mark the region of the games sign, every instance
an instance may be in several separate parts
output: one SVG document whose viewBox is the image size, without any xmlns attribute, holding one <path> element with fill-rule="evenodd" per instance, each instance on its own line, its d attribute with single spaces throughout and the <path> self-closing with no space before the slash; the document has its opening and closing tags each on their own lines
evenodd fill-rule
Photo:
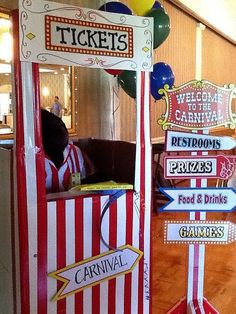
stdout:
<svg viewBox="0 0 236 314">
<path fill-rule="evenodd" d="M 236 93 L 236 89 L 234 85 L 231 85 L 227 87 L 220 87 L 204 80 L 201 81 L 193 80 L 179 87 L 171 89 L 170 90 L 167 84 L 164 89 L 160 89 L 159 93 L 164 95 L 166 103 L 166 113 L 157 121 L 165 131 L 168 127 L 177 126 L 181 128 L 192 130 L 198 130 L 209 129 L 220 126 L 235 128 L 236 120 L 236 116 L 234 112 L 233 114 L 231 108 L 232 96 Z"/>
<path fill-rule="evenodd" d="M 193 221 L 165 221 L 165 231 L 164 239 L 165 243 L 174 244 L 172 243 L 181 244 L 228 244 L 234 242 L 236 239 L 235 226 L 233 223 L 226 221 Z"/>
<path fill-rule="evenodd" d="M 90 9 L 48 1 L 28 1 L 20 0 L 19 5 L 20 43 L 20 57 L 21 61 L 55 64 L 66 64 L 87 67 L 110 69 L 122 69 L 138 71 L 152 71 L 153 37 L 153 18 L 143 17 L 113 13 Z"/>
</svg>

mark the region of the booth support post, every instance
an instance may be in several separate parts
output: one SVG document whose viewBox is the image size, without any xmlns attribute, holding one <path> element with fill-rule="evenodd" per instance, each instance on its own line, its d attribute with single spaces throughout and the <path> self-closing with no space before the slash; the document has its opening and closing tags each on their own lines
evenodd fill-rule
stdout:
<svg viewBox="0 0 236 314">
<path fill-rule="evenodd" d="M 151 272 L 150 254 L 151 210 L 151 169 L 152 165 L 151 160 L 150 124 L 150 85 L 149 72 L 137 72 L 136 75 L 136 97 L 137 114 L 136 129 L 136 155 L 135 178 L 135 187 L 136 195 L 138 198 L 139 203 L 140 225 L 140 230 L 143 230 L 140 235 L 140 240 L 139 249 L 144 252 L 144 258 L 140 261 L 139 268 L 140 276 L 143 276 L 143 309 L 139 313 L 149 313 L 150 307 L 150 285 L 151 280 L 150 276 Z"/>
</svg>

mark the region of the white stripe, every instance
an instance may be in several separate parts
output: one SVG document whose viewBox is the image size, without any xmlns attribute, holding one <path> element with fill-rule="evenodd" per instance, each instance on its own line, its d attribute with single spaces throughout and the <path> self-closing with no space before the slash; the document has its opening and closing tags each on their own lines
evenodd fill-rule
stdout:
<svg viewBox="0 0 236 314">
<path fill-rule="evenodd" d="M 66 203 L 66 266 L 75 263 L 75 200 L 67 200 Z M 75 302 L 75 296 L 74 294 L 66 298 L 66 313 L 72 313 L 74 312 Z"/>
<path fill-rule="evenodd" d="M 144 90 L 145 94 L 144 101 L 144 115 L 145 149 L 145 209 L 144 216 L 145 214 L 144 231 L 144 291 L 144 313 L 148 314 L 150 310 L 150 285 L 151 287 L 150 278 L 150 235 L 151 205 L 152 176 L 151 172 L 152 166 L 151 144 L 150 139 L 150 82 L 149 77 L 150 77 L 149 73 L 145 72 L 145 85 Z"/>
<path fill-rule="evenodd" d="M 84 259 L 88 258 L 92 256 L 92 198 L 85 198 L 83 203 L 84 231 L 83 237 L 84 241 L 83 246 L 84 250 Z M 84 290 L 83 295 L 84 295 L 83 302 L 83 309 L 84 313 L 88 314 L 92 314 L 92 288 L 88 288 Z"/>
<path fill-rule="evenodd" d="M 140 166 L 141 158 L 140 160 L 141 154 L 141 106 L 141 72 L 136 72 L 136 149 L 135 172 L 135 191 L 140 192 Z"/>
<path fill-rule="evenodd" d="M 117 199 L 117 247 L 121 246 L 126 244 L 126 210 L 127 212 L 126 203 L 126 194 L 123 195 Z M 125 300 L 124 290 L 125 284 L 124 286 L 125 280 L 125 276 L 123 275 L 116 278 L 116 313 L 120 314 L 124 313 L 124 298 Z"/>
<path fill-rule="evenodd" d="M 37 291 L 37 258 L 35 258 L 35 254 L 37 254 L 37 210 L 38 212 L 37 203 L 37 196 L 36 173 L 36 164 L 35 159 L 36 149 L 34 131 L 34 104 L 33 95 L 32 91 L 34 90 L 32 74 L 32 64 L 27 62 L 21 62 L 22 78 L 22 86 L 23 106 L 24 134 L 25 156 L 26 180 L 27 195 L 28 227 L 29 256 L 29 280 L 30 302 L 30 312 L 37 314 L 37 304 L 38 300 Z"/>
<path fill-rule="evenodd" d="M 108 314 L 108 281 L 107 281 L 100 283 L 100 313 L 103 314 Z M 109 210 L 108 210 L 103 218 L 102 229 L 102 231 L 103 237 L 107 244 L 109 241 Z M 102 196 L 101 199 L 101 211 L 107 202 L 109 198 L 109 196 Z M 100 245 L 100 252 L 103 253 L 108 251 L 108 249 L 101 240 Z"/>
<path fill-rule="evenodd" d="M 16 181 L 15 183 L 16 178 L 14 175 L 14 227 L 15 245 L 15 249 L 13 253 L 14 254 L 15 262 L 15 273 L 16 279 L 15 277 L 16 283 L 16 284 L 15 288 L 17 292 L 16 295 L 16 314 L 21 314 L 21 295 L 20 284 L 21 280 L 20 271 L 20 267 L 19 240 L 19 229 L 18 210 L 16 192 L 15 187 L 16 189 Z M 12 171 L 15 171 L 15 159 L 14 162 L 14 170 Z"/>
<path fill-rule="evenodd" d="M 205 254 L 205 245 L 199 245 L 199 258 L 198 262 L 199 266 L 198 273 L 198 294 L 197 296 L 198 300 L 203 300 L 203 296 L 204 282 L 204 272 Z"/>
<path fill-rule="evenodd" d="M 57 227 L 56 206 L 56 202 L 48 202 L 47 207 L 47 220 L 48 218 L 47 229 L 48 240 L 47 251 L 47 272 L 49 273 L 53 271 L 57 270 L 57 230 L 56 232 Z M 57 312 L 57 302 L 53 302 L 51 301 L 52 297 L 56 294 L 57 290 L 57 282 L 54 278 L 48 277 L 47 278 L 47 299 L 48 297 L 47 306 L 47 313 L 54 314 L 58 313 Z"/>
<path fill-rule="evenodd" d="M 139 248 L 139 236 L 140 236 L 139 232 L 140 214 L 139 210 L 140 210 L 139 206 L 140 202 L 140 199 L 137 193 L 135 196 L 134 194 L 133 212 L 133 216 L 132 237 L 132 241 L 133 245 L 135 248 Z M 139 271 L 139 265 L 137 264 L 132 273 L 131 294 L 131 313 L 138 313 L 138 297 L 139 277 L 138 279 Z"/>
<path fill-rule="evenodd" d="M 189 249 L 188 266 L 188 281 L 187 298 L 187 304 L 193 300 L 193 282 L 194 260 L 194 245 L 189 245 Z"/>
<path fill-rule="evenodd" d="M 201 314 L 205 314 L 205 312 L 203 304 L 203 299 L 201 299 L 199 303 L 198 302 L 200 312 Z"/>
</svg>

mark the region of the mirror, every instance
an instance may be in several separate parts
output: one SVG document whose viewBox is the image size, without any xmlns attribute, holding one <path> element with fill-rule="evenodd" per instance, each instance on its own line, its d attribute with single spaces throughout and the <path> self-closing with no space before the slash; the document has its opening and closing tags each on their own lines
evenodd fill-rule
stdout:
<svg viewBox="0 0 236 314">
<path fill-rule="evenodd" d="M 12 102 L 12 92 L 11 71 L 11 67 L 10 62 L 12 58 L 12 38 L 10 32 L 11 23 L 9 19 L 9 15 L 0 12 L 0 138 L 5 137 L 7 138 L 12 137 L 13 129 L 13 125 Z"/>
<path fill-rule="evenodd" d="M 43 64 L 39 64 L 40 82 L 40 95 L 41 107 L 47 110 L 52 112 L 57 115 L 62 119 L 66 126 L 69 131 L 70 135 L 76 133 L 76 128 L 74 116 L 75 109 L 74 106 L 75 101 L 74 98 L 74 69 L 70 66 L 66 66 Z"/>
<path fill-rule="evenodd" d="M 54 102 L 55 96 L 58 96 L 58 100 L 61 105 L 61 117 L 68 129 L 70 136 L 73 136 L 77 134 L 76 130 L 75 107 L 77 100 L 77 95 L 75 98 L 75 94 L 77 90 L 75 82 L 77 77 L 75 68 L 70 66 L 53 65 L 45 64 L 39 64 L 40 82 L 40 103 L 42 107 L 50 111 Z M 11 26 L 10 15 L 0 12 L 0 140 L 5 139 L 13 138 L 13 130 L 14 126 L 12 102 L 12 86 L 11 65 L 13 46 L 12 37 L 10 31 Z"/>
</svg>

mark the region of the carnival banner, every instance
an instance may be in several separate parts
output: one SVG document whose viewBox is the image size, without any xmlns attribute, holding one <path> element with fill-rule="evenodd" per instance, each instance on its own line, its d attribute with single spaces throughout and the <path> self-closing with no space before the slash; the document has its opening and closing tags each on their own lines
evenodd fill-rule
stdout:
<svg viewBox="0 0 236 314">
<path fill-rule="evenodd" d="M 56 271 L 49 274 L 49 276 L 54 278 L 64 283 L 60 290 L 56 294 L 53 299 L 53 301 L 56 301 L 78 292 L 84 289 L 98 284 L 102 282 L 116 277 L 122 275 L 126 274 L 132 271 L 136 265 L 143 255 L 143 252 L 129 245 L 125 245 L 120 247 L 115 251 L 110 251 L 99 255 L 68 266 L 62 269 Z"/>
<path fill-rule="evenodd" d="M 159 93 L 164 95 L 166 103 L 166 113 L 157 121 L 165 131 L 170 127 L 175 126 L 186 129 L 193 130 L 211 129 L 217 126 L 223 126 L 235 128 L 236 122 L 235 113 L 232 112 L 231 105 L 233 96 L 236 92 L 236 87 L 232 85 L 225 87 L 220 87 L 204 80 L 200 81 L 194 80 L 176 88 L 170 89 L 168 85 L 164 85 L 164 89 L 160 89 Z"/>
</svg>

